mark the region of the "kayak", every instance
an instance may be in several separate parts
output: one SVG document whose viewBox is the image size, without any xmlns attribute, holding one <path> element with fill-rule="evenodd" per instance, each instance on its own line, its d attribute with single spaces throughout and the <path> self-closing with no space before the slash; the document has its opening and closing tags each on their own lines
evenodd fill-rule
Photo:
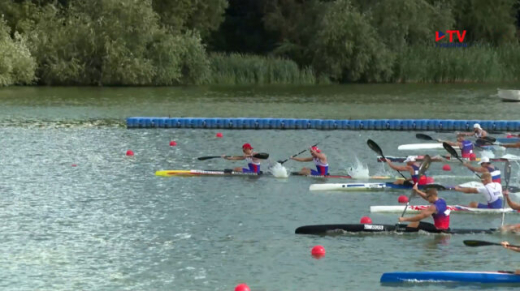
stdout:
<svg viewBox="0 0 520 291">
<path fill-rule="evenodd" d="M 175 176 L 259 176 L 263 175 L 263 172 L 257 173 L 248 173 L 238 172 L 230 170 L 174 170 L 163 170 L 159 171 L 156 171 L 155 175 L 160 176 L 168 177 Z"/>
<path fill-rule="evenodd" d="M 383 273 L 380 279 L 380 283 L 398 283 L 409 282 L 416 283 L 425 282 L 429 283 L 436 282 L 453 282 L 476 283 L 494 284 L 503 283 L 520 283 L 520 275 L 516 275 L 511 271 L 484 272 L 462 271 L 418 271 L 416 272 L 395 272 Z"/>
<path fill-rule="evenodd" d="M 258 176 L 267 175 L 262 172 L 258 173 L 250 173 L 236 172 L 230 169 L 223 170 L 164 170 L 156 171 L 155 174 L 156 176 L 171 177 L 179 176 L 183 177 L 192 176 Z M 356 179 L 349 175 L 329 175 L 325 176 L 319 175 L 301 175 L 298 173 L 291 173 L 291 175 L 298 176 L 303 176 L 313 178 L 322 178 L 327 179 L 331 178 L 350 179 Z M 392 177 L 388 176 L 373 176 L 368 179 L 376 179 L 385 180 L 392 179 Z"/>
<path fill-rule="evenodd" d="M 393 190 L 391 189 L 400 190 L 408 190 L 412 189 L 413 185 L 403 185 L 395 184 L 391 182 L 387 182 L 385 183 L 335 183 L 315 184 L 311 184 L 309 188 L 310 191 L 362 191 L 385 190 Z M 441 188 L 447 188 L 441 185 L 435 184 L 429 184 L 427 185 L 420 185 L 418 188 L 423 189 L 430 187 Z"/>
<path fill-rule="evenodd" d="M 461 163 L 457 158 L 446 155 L 442 156 L 435 156 L 431 157 L 431 162 L 446 162 Z M 507 154 L 500 158 L 490 158 L 490 161 L 495 162 L 504 162 L 510 160 L 520 160 L 520 157 L 518 156 Z M 386 156 L 386 158 L 394 162 L 403 162 L 407 157 Z M 464 161 L 475 162 L 479 162 L 482 158 L 477 158 L 472 160 L 465 158 L 460 159 Z M 416 156 L 411 156 L 416 158 L 416 161 L 422 161 L 425 157 L 422 155 L 418 155 Z M 378 157 L 377 160 L 379 162 L 385 162 L 382 157 Z"/>
<path fill-rule="evenodd" d="M 385 190 L 410 190 L 414 186 L 410 185 L 395 184 L 391 182 L 386 182 L 384 183 L 331 183 L 315 184 L 311 184 L 309 188 L 310 191 L 362 191 Z M 419 185 L 419 189 L 423 189 L 434 188 L 438 190 L 453 190 L 455 186 L 445 186 L 438 184 L 428 184 L 424 185 Z M 465 183 L 458 185 L 461 187 L 471 187 L 476 188 L 484 185 L 479 182 L 473 181 Z"/>
<path fill-rule="evenodd" d="M 417 144 L 407 144 L 398 146 L 398 150 L 444 150 L 443 144 L 441 143 L 419 143 Z M 498 145 L 484 145 L 482 146 L 475 146 L 476 149 L 488 150 L 492 150 L 494 151 L 498 150 L 505 151 L 506 148 L 503 147 Z M 460 151 L 459 147 L 454 149 Z"/>
<path fill-rule="evenodd" d="M 342 234 L 346 232 L 351 232 L 360 233 L 358 232 L 369 233 L 417 233 L 417 231 L 411 231 L 406 229 L 406 224 L 356 224 L 329 224 L 327 225 L 310 225 L 298 227 L 295 231 L 296 234 L 324 235 L 331 234 Z M 451 229 L 443 233 L 447 234 L 465 234 L 486 233 L 490 234 L 498 231 L 494 228 L 492 229 Z"/>
<path fill-rule="evenodd" d="M 484 208 L 472 208 L 464 206 L 458 205 L 448 205 L 447 208 L 453 213 L 458 213 L 481 214 L 490 214 L 513 213 L 520 213 L 520 211 L 509 208 L 492 209 Z M 370 206 L 370 212 L 381 213 L 402 213 L 406 206 L 402 205 L 392 205 L 390 206 Z M 409 205 L 407 209 L 407 213 L 417 213 L 429 207 L 429 205 Z"/>
<path fill-rule="evenodd" d="M 497 138 L 496 141 L 503 144 L 508 144 L 520 142 L 520 138 L 518 137 L 514 137 L 510 138 Z"/>
</svg>

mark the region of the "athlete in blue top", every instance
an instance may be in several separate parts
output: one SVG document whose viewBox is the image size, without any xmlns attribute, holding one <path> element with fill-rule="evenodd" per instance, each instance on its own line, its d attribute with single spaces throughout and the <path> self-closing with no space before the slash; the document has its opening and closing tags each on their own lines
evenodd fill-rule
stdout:
<svg viewBox="0 0 520 291">
<path fill-rule="evenodd" d="M 450 211 L 447 207 L 446 201 L 438 196 L 437 190 L 433 189 L 429 189 L 425 192 L 418 190 L 418 185 L 414 184 L 413 191 L 430 203 L 429 207 L 421 211 L 418 215 L 411 217 L 399 217 L 399 222 L 411 222 L 407 226 L 407 231 L 422 230 L 430 232 L 443 232 L 449 230 L 450 226 Z M 432 216 L 435 224 L 420 221 L 430 216 Z"/>
<path fill-rule="evenodd" d="M 260 159 L 253 157 L 253 155 L 257 154 L 253 152 L 253 148 L 250 143 L 245 143 L 242 147 L 242 148 L 244 155 L 242 156 L 230 156 L 222 155 L 222 159 L 223 158 L 227 160 L 246 160 L 248 163 L 248 168 L 237 167 L 232 170 L 236 172 L 253 173 L 260 173 Z"/>
<path fill-rule="evenodd" d="M 467 161 L 463 164 L 469 169 L 475 172 L 484 173 L 490 173 L 492 178 L 492 181 L 497 183 L 501 183 L 501 171 L 491 164 L 489 158 L 487 157 L 482 157 L 479 163 L 481 167 L 475 167 L 471 166 Z"/>
<path fill-rule="evenodd" d="M 445 142 L 450 145 L 459 147 L 461 150 L 461 154 L 462 158 L 467 158 L 469 159 L 473 153 L 473 143 L 470 141 L 465 139 L 465 135 L 463 134 L 458 134 L 457 137 L 457 142 L 454 142 L 443 140 L 438 139 L 437 141 L 441 143 Z"/>
<path fill-rule="evenodd" d="M 410 172 L 411 178 L 406 180 L 396 180 L 393 184 L 401 184 L 412 185 L 417 184 L 422 185 L 427 184 L 427 178 L 425 173 L 419 180 L 418 174 L 421 163 L 416 163 L 416 158 L 413 156 L 409 156 L 404 160 L 405 166 L 399 166 L 395 165 L 388 159 L 386 159 L 387 164 L 393 169 L 399 171 L 405 171 Z"/>
<path fill-rule="evenodd" d="M 328 163 L 326 155 L 322 153 L 320 149 L 315 146 L 309 148 L 312 157 L 304 158 L 291 157 L 291 159 L 296 161 L 303 162 L 309 162 L 313 161 L 316 166 L 316 170 L 308 168 L 302 168 L 299 173 L 301 175 L 307 175 L 324 176 L 329 175 L 328 170 Z"/>
</svg>

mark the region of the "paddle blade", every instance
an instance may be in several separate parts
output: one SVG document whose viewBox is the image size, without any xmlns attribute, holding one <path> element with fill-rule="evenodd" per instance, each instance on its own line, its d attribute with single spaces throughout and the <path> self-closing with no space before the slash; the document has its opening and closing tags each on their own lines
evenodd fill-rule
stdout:
<svg viewBox="0 0 520 291">
<path fill-rule="evenodd" d="M 466 246 L 475 247 L 484 246 L 497 245 L 501 245 L 500 243 L 496 243 L 484 241 L 478 240 L 464 240 L 463 242 Z"/>
<path fill-rule="evenodd" d="M 373 140 L 369 139 L 367 140 L 367 144 L 369 147 L 370 148 L 380 156 L 383 156 L 381 157 L 385 158 L 380 147 L 379 147 Z"/>
<path fill-rule="evenodd" d="M 453 156 L 457 158 L 459 158 L 458 155 L 457 151 L 450 145 L 448 143 L 444 142 L 443 145 L 444 148 Z"/>
<path fill-rule="evenodd" d="M 269 158 L 269 154 L 267 153 L 256 153 L 258 154 L 254 154 L 253 157 L 259 159 L 267 159 Z"/>
<path fill-rule="evenodd" d="M 425 175 L 424 174 L 428 169 L 431 163 L 431 157 L 429 155 L 425 155 L 423 159 L 423 161 L 420 167 L 418 172 L 419 176 Z"/>
<path fill-rule="evenodd" d="M 221 158 L 221 156 L 205 156 L 203 157 L 199 157 L 198 160 L 206 160 L 216 158 Z"/>
<path fill-rule="evenodd" d="M 435 189 L 439 191 L 449 190 L 444 186 L 439 184 L 427 184 L 429 185 L 424 185 L 423 188 L 425 190 L 431 189 Z"/>
<path fill-rule="evenodd" d="M 418 133 L 417 135 L 416 133 L 416 137 L 417 139 L 426 140 L 432 140 L 434 139 L 430 136 L 425 134 Z"/>
<path fill-rule="evenodd" d="M 505 187 L 507 190 L 510 181 L 511 171 L 511 165 L 508 159 L 505 163 L 504 175 L 506 183 L 506 187 Z"/>
</svg>

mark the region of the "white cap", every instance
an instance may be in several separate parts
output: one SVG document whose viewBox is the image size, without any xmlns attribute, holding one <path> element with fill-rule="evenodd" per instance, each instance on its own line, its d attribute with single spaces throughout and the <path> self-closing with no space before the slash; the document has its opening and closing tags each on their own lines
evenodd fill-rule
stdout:
<svg viewBox="0 0 520 291">
<path fill-rule="evenodd" d="M 414 156 L 408 156 L 404 161 L 404 163 L 411 162 L 415 162 L 416 160 Z"/>
<path fill-rule="evenodd" d="M 490 161 L 488 157 L 482 157 L 479 163 L 480 164 L 485 163 L 489 163 Z"/>
<path fill-rule="evenodd" d="M 476 129 L 481 129 L 481 128 L 480 124 L 476 123 L 477 124 L 474 124 L 473 128 Z"/>
</svg>

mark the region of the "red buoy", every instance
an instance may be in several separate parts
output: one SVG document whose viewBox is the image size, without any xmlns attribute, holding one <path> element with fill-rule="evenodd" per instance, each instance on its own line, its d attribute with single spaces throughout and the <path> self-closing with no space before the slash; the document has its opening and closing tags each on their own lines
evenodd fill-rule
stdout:
<svg viewBox="0 0 520 291">
<path fill-rule="evenodd" d="M 219 132 L 219 133 L 216 134 L 217 139 L 218 138 L 222 138 L 223 136 L 223 134 Z"/>
<path fill-rule="evenodd" d="M 324 256 L 325 256 L 326 252 L 324 247 L 320 245 L 317 245 L 313 247 L 311 251 L 311 255 L 316 258 L 320 258 Z"/>
<path fill-rule="evenodd" d="M 398 203 L 403 203 L 401 204 L 406 203 L 408 202 L 408 197 L 404 195 L 402 195 L 398 197 Z"/>
<path fill-rule="evenodd" d="M 127 156 L 134 156 L 134 152 L 132 150 L 128 150 L 126 153 Z"/>
<path fill-rule="evenodd" d="M 363 224 L 371 224 L 372 222 L 371 218 L 367 216 L 363 216 L 360 220 L 360 223 Z"/>
<path fill-rule="evenodd" d="M 445 164 L 444 166 L 443 164 L 442 170 L 445 171 L 451 171 L 451 168 L 449 164 Z"/>
<path fill-rule="evenodd" d="M 244 283 L 240 283 L 242 284 L 237 285 L 234 290 L 237 291 L 250 291 L 250 290 L 249 286 Z"/>
<path fill-rule="evenodd" d="M 176 141 L 170 141 L 170 144 L 168 145 L 172 146 L 176 146 L 177 145 Z"/>
</svg>

